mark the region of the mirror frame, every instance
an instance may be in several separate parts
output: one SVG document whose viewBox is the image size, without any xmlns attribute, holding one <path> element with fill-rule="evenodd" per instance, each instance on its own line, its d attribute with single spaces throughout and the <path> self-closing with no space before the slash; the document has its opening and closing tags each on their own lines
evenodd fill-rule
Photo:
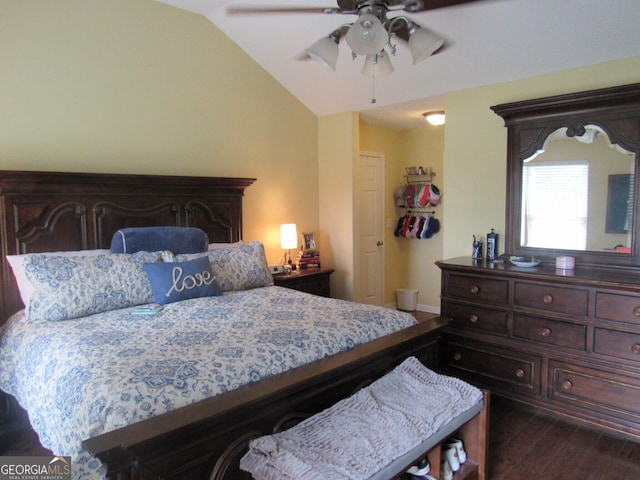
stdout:
<svg viewBox="0 0 640 480">
<path fill-rule="evenodd" d="M 570 255 L 576 258 L 576 265 L 605 267 L 634 268 L 640 267 L 640 170 L 640 83 L 491 106 L 492 110 L 504 119 L 507 130 L 507 170 L 505 255 L 534 256 L 546 262 L 555 262 L 555 256 Z M 549 135 L 560 128 L 567 127 L 567 136 L 582 135 L 586 125 L 596 125 L 604 130 L 612 144 L 617 144 L 636 155 L 635 163 L 634 188 L 633 227 L 630 254 L 607 252 L 521 247 L 520 234 L 522 190 L 522 173 L 523 161 L 542 148 Z"/>
</svg>

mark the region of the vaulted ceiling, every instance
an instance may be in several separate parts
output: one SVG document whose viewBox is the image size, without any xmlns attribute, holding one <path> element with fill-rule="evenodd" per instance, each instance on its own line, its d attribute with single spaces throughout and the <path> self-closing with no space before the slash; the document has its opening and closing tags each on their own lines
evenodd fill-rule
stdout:
<svg viewBox="0 0 640 480">
<path fill-rule="evenodd" d="M 313 112 L 319 116 L 346 111 L 358 111 L 366 121 L 396 128 L 407 128 L 420 125 L 422 112 L 443 107 L 442 95 L 451 91 L 525 78 L 557 71 L 640 55 L 640 0 L 483 0 L 417 13 L 404 15 L 441 35 L 447 42 L 445 49 L 414 66 L 406 43 L 398 41 L 397 55 L 391 58 L 395 71 L 389 75 L 372 79 L 360 73 L 363 57 L 352 60 L 351 51 L 343 39 L 340 43 L 340 52 L 335 72 L 307 58 L 303 50 L 345 23 L 352 23 L 357 17 L 353 15 L 310 13 L 230 14 L 227 10 L 230 6 L 336 7 L 335 0 L 157 0 L 163 3 L 204 15 Z"/>
</svg>

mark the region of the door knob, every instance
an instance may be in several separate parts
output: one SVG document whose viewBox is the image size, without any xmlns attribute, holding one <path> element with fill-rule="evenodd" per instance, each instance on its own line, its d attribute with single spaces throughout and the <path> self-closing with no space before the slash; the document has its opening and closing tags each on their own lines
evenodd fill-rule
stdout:
<svg viewBox="0 0 640 480">
<path fill-rule="evenodd" d="M 381 241 L 377 241 L 377 246 L 382 246 L 383 244 L 383 242 Z"/>
</svg>

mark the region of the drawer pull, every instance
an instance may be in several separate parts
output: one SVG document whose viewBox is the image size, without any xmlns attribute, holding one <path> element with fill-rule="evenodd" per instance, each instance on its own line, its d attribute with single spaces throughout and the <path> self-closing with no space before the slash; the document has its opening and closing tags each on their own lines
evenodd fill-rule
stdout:
<svg viewBox="0 0 640 480">
<path fill-rule="evenodd" d="M 633 309 L 633 315 L 636 317 L 640 317 L 640 306 L 638 306 Z"/>
<path fill-rule="evenodd" d="M 515 373 L 518 378 L 523 378 L 525 374 L 525 373 L 523 369 L 517 369 Z"/>
<path fill-rule="evenodd" d="M 631 348 L 632 353 L 635 354 L 640 354 L 640 344 L 633 344 Z"/>
<path fill-rule="evenodd" d="M 553 298 L 552 295 L 546 294 L 543 297 L 543 302 L 546 304 L 550 304 L 553 302 Z"/>
<path fill-rule="evenodd" d="M 568 380 L 564 380 L 561 384 L 561 388 L 566 391 L 571 390 L 573 386 L 572 382 Z"/>
<path fill-rule="evenodd" d="M 453 354 L 453 359 L 456 361 L 460 361 L 462 357 L 462 355 L 458 352 L 457 352 Z"/>
<path fill-rule="evenodd" d="M 543 337 L 550 337 L 551 335 L 551 330 L 548 328 L 543 328 L 542 330 L 541 328 L 540 335 Z"/>
<path fill-rule="evenodd" d="M 480 289 L 478 285 L 473 285 L 470 290 L 471 293 L 474 294 L 474 295 L 479 293 Z"/>
<path fill-rule="evenodd" d="M 479 317 L 477 315 L 473 314 L 470 317 L 470 322 L 476 324 L 474 323 L 478 323 L 479 319 Z"/>
</svg>

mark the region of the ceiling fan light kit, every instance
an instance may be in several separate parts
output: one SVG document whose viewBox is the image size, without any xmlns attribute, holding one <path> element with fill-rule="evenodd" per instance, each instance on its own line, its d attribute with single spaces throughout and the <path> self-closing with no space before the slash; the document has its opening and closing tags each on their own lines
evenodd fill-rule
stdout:
<svg viewBox="0 0 640 480">
<path fill-rule="evenodd" d="M 355 22 L 343 24 L 326 37 L 316 42 L 305 51 L 311 58 L 323 65 L 336 70 L 340 39 L 344 35 L 347 44 L 351 48 L 353 60 L 359 55 L 366 56 L 361 73 L 371 77 L 375 80 L 375 76 L 387 75 L 394 70 L 388 55 L 396 55 L 396 45 L 392 43 L 393 36 L 408 42 L 414 65 L 426 59 L 438 51 L 444 45 L 445 40 L 432 31 L 401 15 L 388 18 L 387 13 L 402 11 L 416 13 L 466 3 L 470 3 L 478 0 L 337 0 L 338 7 L 252 7 L 227 9 L 233 13 L 267 13 L 271 12 L 298 13 L 350 14 L 359 16 Z"/>
<path fill-rule="evenodd" d="M 305 50 L 308 55 L 314 60 L 322 65 L 330 68 L 335 71 L 339 52 L 338 42 L 340 38 L 339 33 L 336 36 L 334 31 L 332 34 L 319 40 L 310 47 Z"/>
<path fill-rule="evenodd" d="M 419 27 L 413 31 L 409 39 L 409 46 L 412 56 L 414 65 L 426 59 L 438 50 L 444 43 L 444 39 L 440 38 L 437 34 L 425 28 Z"/>
<path fill-rule="evenodd" d="M 394 68 L 391 63 L 389 57 L 385 51 L 372 55 L 367 55 L 361 73 L 370 77 L 387 75 L 393 72 Z"/>
<path fill-rule="evenodd" d="M 382 23 L 377 17 L 370 13 L 364 13 L 359 16 L 358 20 L 349 27 L 345 37 L 347 43 L 354 53 L 361 55 L 373 55 L 381 52 L 389 41 L 389 36 Z"/>
<path fill-rule="evenodd" d="M 339 41 L 343 34 L 348 45 L 352 51 L 353 60 L 359 55 L 366 55 L 361 73 L 372 78 L 373 88 L 371 103 L 375 103 L 375 77 L 387 75 L 394 71 L 389 55 L 396 55 L 396 46 L 391 42 L 394 36 L 408 41 L 409 47 L 414 65 L 426 59 L 444 45 L 444 39 L 402 15 L 387 19 L 388 11 L 405 10 L 414 12 L 426 9 L 421 0 L 371 0 L 360 3 L 347 4 L 348 0 L 338 0 L 339 5 L 343 8 L 351 6 L 351 10 L 343 13 L 358 13 L 358 19 L 353 23 L 343 25 L 329 35 L 306 50 L 310 57 L 321 64 L 330 67 L 335 71 L 337 62 Z"/>
</svg>

